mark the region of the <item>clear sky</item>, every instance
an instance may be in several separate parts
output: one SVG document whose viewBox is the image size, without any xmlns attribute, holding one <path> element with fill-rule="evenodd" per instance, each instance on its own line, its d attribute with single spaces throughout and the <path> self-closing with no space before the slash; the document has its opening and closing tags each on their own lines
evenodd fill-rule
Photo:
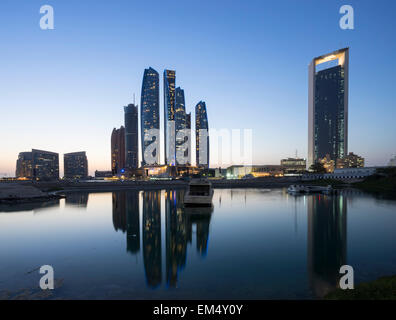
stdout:
<svg viewBox="0 0 396 320">
<path fill-rule="evenodd" d="M 164 68 L 176 69 L 176 84 L 185 90 L 187 111 L 194 111 L 194 107 L 201 99 L 207 103 L 210 128 L 253 129 L 253 159 L 255 164 L 278 164 L 281 158 L 295 155 L 295 149 L 302 158 L 307 156 L 308 78 L 308 64 L 314 57 L 345 47 L 350 47 L 349 150 L 365 157 L 367 165 L 384 165 L 396 151 L 396 92 L 395 88 L 396 54 L 396 1 L 328 0 L 227 1 L 219 0 L 202 1 L 64 0 L 0 0 L 0 7 L 0 175 L 14 175 L 18 152 L 35 148 L 59 152 L 61 161 L 64 153 L 83 150 L 87 152 L 90 172 L 110 169 L 110 137 L 112 129 L 123 124 L 123 106 L 133 102 L 134 92 L 139 105 L 141 85 L 144 68 L 151 66 L 161 74 L 161 117 L 163 113 L 162 74 Z M 345 4 L 353 5 L 355 13 L 355 30 L 342 30 L 339 26 L 339 8 Z M 55 12 L 55 29 L 43 31 L 39 28 L 40 7 L 46 4 L 52 5 Z"/>
</svg>

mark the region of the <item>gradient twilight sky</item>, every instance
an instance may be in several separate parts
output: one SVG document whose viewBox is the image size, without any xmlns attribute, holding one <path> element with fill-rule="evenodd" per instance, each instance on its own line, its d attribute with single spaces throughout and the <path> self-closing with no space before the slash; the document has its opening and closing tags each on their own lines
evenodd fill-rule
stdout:
<svg viewBox="0 0 396 320">
<path fill-rule="evenodd" d="M 294 155 L 297 148 L 299 156 L 307 157 L 308 66 L 312 58 L 344 47 L 350 46 L 349 146 L 349 150 L 365 157 L 367 165 L 385 165 L 396 151 L 396 92 L 395 88 L 396 54 L 396 2 L 381 0 L 322 0 L 234 1 L 214 0 L 208 1 L 58 0 L 1 0 L 0 5 L 0 76 L 0 175 L 14 176 L 17 153 L 37 148 L 60 153 L 61 167 L 64 153 L 83 150 L 87 151 L 90 172 L 110 169 L 110 137 L 112 129 L 123 124 L 123 106 L 133 102 L 133 93 L 139 105 L 142 76 L 144 69 L 151 66 L 161 74 L 161 125 L 163 112 L 162 73 L 165 68 L 176 70 L 176 84 L 185 90 L 187 111 L 194 113 L 194 107 L 201 99 L 207 103 L 210 128 L 253 129 L 253 159 L 255 164 L 278 164 L 281 158 Z M 339 8 L 345 4 L 353 5 L 355 13 L 355 30 L 342 30 L 339 26 Z M 46 4 L 52 5 L 55 12 L 55 30 L 41 30 L 39 8 Z"/>
</svg>

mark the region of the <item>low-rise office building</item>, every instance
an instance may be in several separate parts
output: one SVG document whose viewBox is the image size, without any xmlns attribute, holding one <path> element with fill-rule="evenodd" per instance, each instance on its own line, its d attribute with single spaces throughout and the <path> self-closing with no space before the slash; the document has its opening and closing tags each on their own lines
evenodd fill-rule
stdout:
<svg viewBox="0 0 396 320">
<path fill-rule="evenodd" d="M 227 173 L 226 175 L 228 179 L 238 179 L 247 176 L 256 177 L 254 178 L 263 177 L 278 177 L 283 176 L 283 170 L 281 165 L 258 165 L 246 166 L 238 165 L 234 165 L 227 168 Z"/>
<path fill-rule="evenodd" d="M 113 176 L 113 172 L 111 171 L 102 171 L 96 170 L 95 173 L 95 178 L 99 179 L 108 178 L 112 178 Z"/>
<path fill-rule="evenodd" d="M 285 159 L 281 159 L 281 165 L 283 169 L 283 173 L 286 175 L 301 174 L 305 173 L 306 169 L 306 160 L 301 158 L 289 158 Z"/>
<path fill-rule="evenodd" d="M 365 159 L 362 157 L 357 155 L 352 152 L 351 151 L 348 155 L 341 159 L 337 159 L 336 164 L 336 168 L 340 169 L 347 168 L 360 168 L 364 167 Z"/>
</svg>

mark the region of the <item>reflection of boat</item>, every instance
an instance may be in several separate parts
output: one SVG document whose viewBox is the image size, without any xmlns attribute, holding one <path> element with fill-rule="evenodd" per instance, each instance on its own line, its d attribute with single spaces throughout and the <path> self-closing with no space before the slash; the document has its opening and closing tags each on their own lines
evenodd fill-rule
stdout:
<svg viewBox="0 0 396 320">
<path fill-rule="evenodd" d="M 188 191 L 185 193 L 184 200 L 184 204 L 187 208 L 188 206 L 195 207 L 208 207 L 212 206 L 213 191 L 211 183 L 205 179 L 195 179 L 190 182 Z"/>
<path fill-rule="evenodd" d="M 185 208 L 185 210 L 184 210 L 186 214 L 197 217 L 202 216 L 206 216 L 211 215 L 214 209 L 212 204 L 211 206 L 201 207 L 194 207 L 190 206 Z"/>
<path fill-rule="evenodd" d="M 298 193 L 316 193 L 320 192 L 327 193 L 331 193 L 332 191 L 333 190 L 331 185 L 325 186 L 319 186 L 299 185 L 290 185 L 288 188 L 288 192 L 291 193 L 295 194 Z"/>
</svg>

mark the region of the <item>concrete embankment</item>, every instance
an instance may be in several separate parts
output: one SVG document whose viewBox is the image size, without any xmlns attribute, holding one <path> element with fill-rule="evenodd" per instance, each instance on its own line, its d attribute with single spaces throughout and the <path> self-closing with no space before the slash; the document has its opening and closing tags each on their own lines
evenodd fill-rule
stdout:
<svg viewBox="0 0 396 320">
<path fill-rule="evenodd" d="M 175 189 L 187 188 L 189 181 L 179 180 L 151 180 L 149 181 L 91 181 L 69 182 L 64 181 L 54 182 L 21 182 L 20 185 L 27 186 L 32 186 L 46 192 L 61 193 L 82 191 L 87 192 L 107 192 L 130 189 L 141 190 Z M 275 188 L 288 187 L 289 185 L 298 181 L 296 178 L 289 177 L 279 178 L 268 178 L 246 179 L 224 180 L 210 180 L 214 188 Z"/>
<path fill-rule="evenodd" d="M 18 183 L 0 183 L 0 204 L 23 203 L 33 201 L 45 201 L 59 198 L 60 196 L 51 193 L 45 192 L 39 189 L 32 185 L 25 185 Z"/>
</svg>

